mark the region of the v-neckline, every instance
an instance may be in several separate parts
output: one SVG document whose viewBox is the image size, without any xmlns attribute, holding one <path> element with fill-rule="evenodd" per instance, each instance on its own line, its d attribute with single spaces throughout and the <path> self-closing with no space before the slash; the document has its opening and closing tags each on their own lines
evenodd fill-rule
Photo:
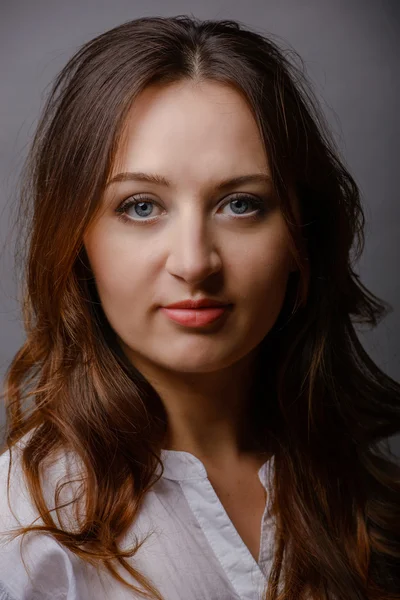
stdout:
<svg viewBox="0 0 400 600">
<path fill-rule="evenodd" d="M 223 568 L 225 573 L 241 600 L 255 600 L 258 596 L 254 595 L 256 589 L 258 594 L 262 592 L 266 583 L 265 564 L 271 558 L 270 495 L 268 488 L 271 472 L 274 463 L 273 456 L 264 462 L 258 471 L 258 476 L 267 494 L 266 503 L 261 521 L 260 542 L 258 561 L 256 561 L 235 527 L 211 483 L 208 477 L 206 469 L 201 461 L 192 454 L 184 451 L 162 450 L 161 456 L 164 466 L 164 477 L 178 481 L 189 505 L 201 528 L 212 550 Z"/>
</svg>

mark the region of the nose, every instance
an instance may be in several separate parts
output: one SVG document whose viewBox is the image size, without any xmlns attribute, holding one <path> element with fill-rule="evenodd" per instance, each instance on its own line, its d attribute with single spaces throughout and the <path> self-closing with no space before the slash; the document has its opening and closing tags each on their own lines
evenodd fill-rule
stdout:
<svg viewBox="0 0 400 600">
<path fill-rule="evenodd" d="M 187 283 L 192 285 L 200 283 L 221 269 L 221 259 L 206 223 L 197 215 L 191 217 L 185 216 L 173 229 L 171 236 L 172 239 L 166 265 L 167 270 L 172 275 L 184 279 Z"/>
</svg>

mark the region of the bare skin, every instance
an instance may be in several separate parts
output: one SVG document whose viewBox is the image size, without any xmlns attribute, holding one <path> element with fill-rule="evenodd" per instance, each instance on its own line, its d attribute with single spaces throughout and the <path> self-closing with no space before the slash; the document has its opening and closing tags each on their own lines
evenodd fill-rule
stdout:
<svg viewBox="0 0 400 600">
<path fill-rule="evenodd" d="M 259 479 L 257 472 L 265 461 L 262 457 L 258 460 L 254 459 L 236 470 L 226 469 L 221 471 L 210 468 L 206 468 L 209 480 L 234 526 L 256 562 L 259 560 L 261 525 L 267 499 L 267 493 Z"/>
<path fill-rule="evenodd" d="M 110 180 L 121 173 L 134 172 L 157 173 L 170 181 L 169 185 L 132 180 L 110 182 L 105 191 L 99 216 L 85 234 L 84 242 L 104 311 L 127 357 L 144 375 L 158 393 L 168 415 L 168 431 L 163 448 L 187 451 L 203 462 L 210 480 L 238 531 L 254 556 L 258 555 L 261 516 L 265 506 L 265 495 L 257 471 L 266 459 L 245 442 L 253 437 L 248 417 L 249 389 L 259 345 L 275 323 L 283 304 L 289 274 L 296 269 L 289 248 L 286 226 L 272 186 L 268 159 L 253 117 L 243 98 L 233 88 L 212 82 L 196 83 L 185 81 L 166 86 L 147 88 L 135 101 L 128 116 Z M 202 330 L 190 329 L 172 322 L 160 308 L 168 304 L 202 295 L 232 303 L 232 310 L 222 325 Z M 217 187 L 224 180 L 248 174 L 263 174 L 267 179 L 237 184 L 223 191 Z M 130 198 L 145 204 L 129 206 L 123 222 L 115 211 Z"/>
</svg>

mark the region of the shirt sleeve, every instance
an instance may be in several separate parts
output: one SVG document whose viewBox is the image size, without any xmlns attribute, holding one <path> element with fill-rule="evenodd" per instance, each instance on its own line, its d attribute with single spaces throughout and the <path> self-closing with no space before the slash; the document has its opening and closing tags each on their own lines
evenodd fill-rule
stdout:
<svg viewBox="0 0 400 600">
<path fill-rule="evenodd" d="M 11 539 L 6 534 L 20 526 L 30 526 L 35 520 L 35 524 L 44 524 L 30 498 L 20 465 L 18 448 L 12 455 L 12 467 L 10 475 L 9 499 L 7 492 L 7 478 L 10 459 L 9 450 L 0 456 L 0 600 L 79 600 L 90 598 L 90 594 L 85 595 L 86 580 L 83 573 L 83 562 L 49 534 L 40 532 L 29 532 L 25 537 L 21 536 Z"/>
<path fill-rule="evenodd" d="M 89 564 L 63 545 L 49 533 L 32 531 L 25 536 L 19 536 L 13 539 L 7 538 L 7 533 L 16 528 L 33 524 L 44 524 L 30 496 L 21 466 L 20 453 L 17 449 L 12 451 L 12 467 L 10 475 L 9 503 L 7 495 L 7 479 L 10 460 L 9 450 L 0 455 L 0 600 L 107 600 L 114 597 L 115 580 L 109 581 L 108 573 Z M 74 457 L 63 454 L 54 460 L 43 476 L 45 502 L 50 507 L 54 507 L 54 488 L 56 482 L 74 479 L 80 472 L 80 468 Z M 75 496 L 76 488 L 65 485 L 64 493 L 61 493 L 59 502 L 62 506 Z M 62 508 L 63 520 L 67 527 L 75 528 L 74 516 L 67 508 L 65 514 Z M 61 526 L 54 511 L 52 515 L 57 525 Z M 131 600 L 135 597 L 129 594 Z"/>
<path fill-rule="evenodd" d="M 0 580 L 0 600 L 19 600 L 13 596 L 11 596 L 5 588 L 2 582 Z"/>
</svg>

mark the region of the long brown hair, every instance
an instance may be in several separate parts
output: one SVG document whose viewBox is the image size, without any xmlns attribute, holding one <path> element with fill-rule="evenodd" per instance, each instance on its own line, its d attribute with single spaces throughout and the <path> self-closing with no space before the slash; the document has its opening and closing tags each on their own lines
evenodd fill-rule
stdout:
<svg viewBox="0 0 400 600">
<path fill-rule="evenodd" d="M 232 86 L 245 97 L 256 119 L 269 160 L 274 185 L 289 232 L 298 271 L 291 273 L 282 312 L 260 346 L 253 396 L 260 438 L 274 451 L 273 511 L 276 516 L 275 556 L 265 599 L 296 600 L 303 598 L 389 599 L 400 598 L 400 470 L 385 441 L 400 431 L 400 385 L 379 369 L 360 344 L 354 325 L 361 322 L 373 328 L 391 307 L 368 291 L 353 269 L 364 247 L 364 219 L 359 190 L 339 154 L 305 73 L 303 62 L 294 50 L 285 53 L 272 39 L 234 21 L 201 21 L 187 16 L 140 18 L 120 25 L 85 44 L 59 74 L 45 106 L 24 171 L 17 223 L 21 226 L 15 261 L 23 266 L 22 306 L 27 338 L 7 369 L 5 385 L 7 416 L 6 444 L 10 451 L 27 432 L 32 432 L 21 456 L 26 481 L 45 525 L 20 529 L 16 535 L 36 529 L 46 531 L 83 560 L 104 565 L 119 581 L 118 563 L 158 599 L 163 597 L 127 560 L 138 548 L 122 550 L 118 542 L 134 522 L 143 498 L 155 481 L 167 416 L 160 398 L 147 380 L 127 361 L 103 312 L 83 243 L 84 233 L 97 214 L 128 110 L 145 86 L 185 80 L 212 80 Z M 56 525 L 45 503 L 39 476 L 45 461 L 60 449 L 71 449 L 83 461 L 85 514 L 75 531 Z M 301 214 L 295 215 L 289 189 L 295 189 Z"/>
</svg>

